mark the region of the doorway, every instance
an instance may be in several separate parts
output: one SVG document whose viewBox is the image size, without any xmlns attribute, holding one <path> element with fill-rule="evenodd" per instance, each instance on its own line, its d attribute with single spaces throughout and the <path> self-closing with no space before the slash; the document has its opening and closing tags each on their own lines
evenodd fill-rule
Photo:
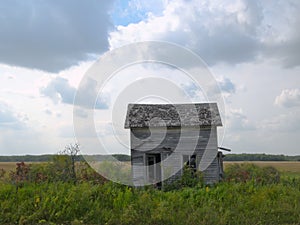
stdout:
<svg viewBox="0 0 300 225">
<path fill-rule="evenodd" d="M 156 184 L 159 187 L 161 187 L 161 154 L 146 154 L 147 175 L 147 178 L 148 182 Z"/>
</svg>

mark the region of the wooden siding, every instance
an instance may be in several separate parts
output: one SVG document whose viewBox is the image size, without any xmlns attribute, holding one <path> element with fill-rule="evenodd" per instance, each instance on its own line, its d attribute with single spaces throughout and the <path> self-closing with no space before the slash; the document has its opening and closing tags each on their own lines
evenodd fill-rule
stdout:
<svg viewBox="0 0 300 225">
<path fill-rule="evenodd" d="M 132 175 L 133 177 L 133 182 L 134 186 L 141 186 L 145 185 L 146 179 L 145 181 L 146 175 L 146 171 L 144 166 L 145 164 L 145 154 L 141 152 L 133 150 L 131 152 Z"/>
<path fill-rule="evenodd" d="M 131 129 L 130 140 L 131 138 L 131 149 L 146 152 L 151 152 L 155 153 L 174 151 L 175 149 L 179 151 L 188 152 L 193 153 L 194 151 L 208 149 L 217 149 L 217 138 L 216 127 L 208 128 L 204 128 L 197 127 L 193 128 L 176 128 L 169 128 L 165 130 L 158 128 L 151 128 L 152 133 L 150 133 L 150 130 L 145 128 L 137 128 Z M 191 146 L 193 142 L 196 146 Z"/>
<path fill-rule="evenodd" d="M 198 170 L 204 171 L 204 179 L 207 184 L 216 183 L 219 179 L 219 170 L 217 158 L 217 130 L 215 126 L 212 127 L 166 128 L 168 129 L 155 128 L 151 129 L 152 135 L 149 129 L 145 128 L 132 128 L 131 137 L 131 149 L 133 181 L 135 186 L 143 185 L 146 181 L 146 171 L 144 166 L 146 165 L 145 159 L 145 155 L 150 153 L 153 154 L 161 153 L 161 174 L 163 180 L 171 176 L 169 180 L 173 180 L 180 175 L 183 167 L 182 160 L 183 155 L 190 155 L 197 154 L 197 161 L 201 162 Z M 195 143 L 194 147 L 191 143 Z"/>
<path fill-rule="evenodd" d="M 205 171 L 204 169 L 204 180 L 206 184 L 211 184 L 215 183 L 219 181 L 219 170 L 217 157 L 215 157 L 211 164 L 209 166 Z"/>
</svg>

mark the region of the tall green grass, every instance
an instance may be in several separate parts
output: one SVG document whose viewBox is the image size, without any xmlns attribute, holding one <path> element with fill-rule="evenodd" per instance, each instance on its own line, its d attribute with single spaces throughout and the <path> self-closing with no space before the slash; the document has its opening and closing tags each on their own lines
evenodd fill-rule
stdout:
<svg viewBox="0 0 300 225">
<path fill-rule="evenodd" d="M 174 188 L 168 190 L 158 190 L 152 187 L 135 188 L 106 181 L 96 175 L 90 170 L 85 167 L 82 174 L 78 174 L 78 182 L 68 182 L 55 179 L 41 169 L 37 168 L 24 175 L 27 179 L 18 179 L 19 183 L 13 182 L 8 180 L 0 182 L 0 224 L 139 224 L 153 224 L 157 225 L 174 224 L 252 224 L 300 224 L 300 179 L 296 177 L 278 177 L 277 171 L 271 168 L 261 169 L 248 164 L 231 167 L 227 171 L 226 180 L 214 186 L 206 186 L 201 182 L 191 182 L 191 174 L 187 174 L 179 183 L 178 189 Z M 36 170 L 39 179 L 31 179 L 28 175 Z M 46 177 L 40 178 L 41 173 Z"/>
<path fill-rule="evenodd" d="M 281 183 L 264 185 L 257 184 L 252 181 L 244 183 L 231 183 L 225 182 L 212 187 L 196 188 L 186 188 L 166 192 L 151 188 L 137 189 L 108 182 L 102 185 L 87 183 L 74 184 L 58 182 L 54 183 L 42 183 L 38 184 L 28 183 L 17 190 L 13 184 L 0 184 L 0 224 L 7 224 L 80 224 L 300 224 L 300 182 L 287 181 Z"/>
</svg>

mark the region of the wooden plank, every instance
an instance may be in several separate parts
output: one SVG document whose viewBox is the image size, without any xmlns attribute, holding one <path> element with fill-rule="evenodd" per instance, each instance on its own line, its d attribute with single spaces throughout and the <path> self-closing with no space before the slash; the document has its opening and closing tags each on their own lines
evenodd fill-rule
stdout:
<svg viewBox="0 0 300 225">
<path fill-rule="evenodd" d="M 143 151 L 152 150 L 157 148 L 161 148 L 161 149 L 165 148 L 169 148 L 174 150 L 175 148 L 184 149 L 189 149 L 193 148 L 196 149 L 217 148 L 217 138 L 216 136 L 209 139 L 208 139 L 200 137 L 182 137 L 179 139 L 174 138 L 172 139 L 163 139 L 165 140 L 157 139 L 145 140 L 133 139 L 135 140 L 131 142 L 131 148 L 135 150 L 139 150 Z M 194 143 L 194 146 L 191 146 L 192 143 Z"/>
<path fill-rule="evenodd" d="M 131 158 L 132 158 L 132 168 L 133 182 L 134 186 L 143 186 L 145 182 L 145 176 L 144 161 L 144 157 L 143 153 L 142 156 L 139 152 L 135 152 L 136 155 L 133 154 Z"/>
</svg>

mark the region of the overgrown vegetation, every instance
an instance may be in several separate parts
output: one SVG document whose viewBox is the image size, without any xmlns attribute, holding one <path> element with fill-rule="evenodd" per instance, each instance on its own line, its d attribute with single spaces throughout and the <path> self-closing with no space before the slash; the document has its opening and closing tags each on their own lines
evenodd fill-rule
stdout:
<svg viewBox="0 0 300 225">
<path fill-rule="evenodd" d="M 58 224 L 172 224 L 297 224 L 300 220 L 299 183 L 294 185 L 288 184 L 256 185 L 251 182 L 245 183 L 222 183 L 212 188 L 186 188 L 176 191 L 164 192 L 153 189 L 138 189 L 117 185 L 110 182 L 101 185 L 93 185 L 89 183 L 81 183 L 76 185 L 69 183 L 55 183 L 34 185 L 30 183 L 26 185 L 16 193 L 12 185 L 2 184 L 0 190 L 1 207 L 0 216 L 0 223 L 14 224 L 47 224 L 51 223 Z"/>
<path fill-rule="evenodd" d="M 164 191 L 178 190 L 181 189 L 191 187 L 189 188 L 194 187 L 201 188 L 205 186 L 205 185 L 203 181 L 203 173 L 199 171 L 194 171 L 194 169 L 188 166 L 185 166 L 182 171 L 182 174 L 180 178 L 178 178 L 174 181 L 168 181 L 168 180 L 164 182 L 165 184 L 163 188 Z"/>
<path fill-rule="evenodd" d="M 195 173 L 186 167 L 182 178 L 163 190 L 159 190 L 152 187 L 134 188 L 110 182 L 96 172 L 84 161 L 76 165 L 76 181 L 75 183 L 65 159 L 68 155 L 61 155 L 50 163 L 35 164 L 29 165 L 25 163 L 17 163 L 16 170 L 9 174 L 0 171 L 0 224 L 299 224 L 300 218 L 300 179 L 293 177 L 280 178 L 279 172 L 273 168 L 262 168 L 249 164 L 234 164 L 226 168 L 226 177 L 224 181 L 214 186 L 205 186 L 202 182 L 201 173 Z"/>
<path fill-rule="evenodd" d="M 274 184 L 279 183 L 280 179 L 280 175 L 278 170 L 277 170 L 273 167 L 269 166 L 261 168 L 253 164 L 245 163 L 243 164 L 232 164 L 227 167 L 226 172 L 226 181 L 233 182 L 250 182 L 250 181 L 256 184 Z"/>
</svg>

